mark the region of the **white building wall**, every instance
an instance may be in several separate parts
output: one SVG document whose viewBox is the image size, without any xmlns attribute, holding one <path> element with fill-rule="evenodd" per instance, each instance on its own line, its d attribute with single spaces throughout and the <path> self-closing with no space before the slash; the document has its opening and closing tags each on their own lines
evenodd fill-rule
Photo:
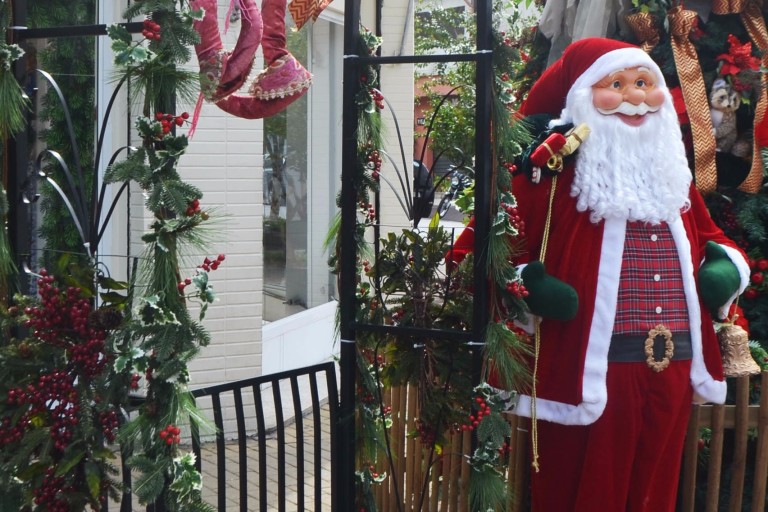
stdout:
<svg viewBox="0 0 768 512">
<path fill-rule="evenodd" d="M 335 296 L 334 281 L 324 272 L 313 273 L 309 283 L 310 297 L 323 305 L 263 326 L 263 260 L 262 256 L 263 216 L 263 121 L 236 118 L 221 111 L 214 105 L 204 104 L 195 133 L 178 167 L 183 178 L 203 191 L 202 208 L 214 210 L 208 225 L 213 241 L 210 254 L 195 255 L 187 262 L 189 276 L 205 256 L 226 255 L 226 262 L 209 276 L 219 300 L 209 307 L 203 324 L 211 334 L 212 342 L 190 366 L 193 387 L 237 380 L 328 360 L 338 352 L 338 343 L 334 338 L 335 302 L 325 302 Z M 330 220 L 336 212 L 335 197 L 340 187 L 341 151 L 342 62 L 343 42 L 342 37 L 343 1 L 335 0 L 311 30 L 310 70 L 316 77 L 310 92 L 310 164 L 308 183 L 311 193 L 308 203 L 312 218 L 323 224 L 322 229 L 310 229 L 308 235 L 309 265 L 324 266 L 328 255 L 321 249 Z M 413 67 L 409 65 L 385 66 L 382 75 L 382 90 L 396 110 L 408 165 L 412 154 L 413 100 Z M 399 55 L 404 29 L 406 34 L 405 55 L 412 55 L 412 7 L 407 0 L 395 0 L 385 6 L 383 14 L 383 55 Z M 134 184 L 127 200 L 129 222 L 113 238 L 124 243 L 130 239 L 130 254 L 139 255 L 145 246 L 140 240 L 153 219 L 145 209 L 142 191 Z M 384 191 L 382 213 L 386 220 L 408 226 L 404 214 L 389 191 Z M 387 150 L 394 155 L 401 154 L 391 114 L 386 111 Z M 365 25 L 373 29 L 374 2 L 366 2 L 363 8 Z M 226 48 L 232 49 L 238 34 L 236 25 L 224 38 Z M 229 4 L 229 0 L 219 0 L 220 27 Z M 178 112 L 193 110 L 194 105 L 179 105 Z M 260 51 L 254 74 L 263 67 Z M 322 166 L 323 172 L 312 173 L 315 166 Z M 328 48 L 328 40 L 336 41 Z"/>
<path fill-rule="evenodd" d="M 412 164 L 413 146 L 413 137 L 414 89 L 413 80 L 414 66 L 410 64 L 382 65 L 381 72 L 381 91 L 391 106 L 394 113 L 387 108 L 382 112 L 384 123 L 385 149 L 395 162 L 383 161 L 382 172 L 396 187 L 395 191 L 382 181 L 380 215 L 383 226 L 382 233 L 390 231 L 399 232 L 399 227 L 405 228 L 409 226 L 409 221 L 394 193 L 404 196 L 395 172 L 407 172 L 409 186 L 412 186 L 413 172 Z M 382 11 L 382 56 L 413 55 L 413 4 L 407 0 L 398 0 L 391 2 L 385 2 Z M 393 115 L 396 116 L 400 132 L 398 136 Z"/>
</svg>

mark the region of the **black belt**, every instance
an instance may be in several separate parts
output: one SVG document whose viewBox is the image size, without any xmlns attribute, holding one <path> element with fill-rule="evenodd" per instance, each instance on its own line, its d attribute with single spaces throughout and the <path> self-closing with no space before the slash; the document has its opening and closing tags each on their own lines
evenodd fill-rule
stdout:
<svg viewBox="0 0 768 512">
<path fill-rule="evenodd" d="M 649 334 L 629 335 L 620 334 L 612 336 L 609 349 L 608 362 L 640 362 L 647 361 L 648 357 L 646 350 L 646 341 L 650 336 Z M 673 333 L 671 339 L 673 350 L 672 360 L 687 360 L 692 359 L 692 353 L 690 332 Z M 666 339 L 661 333 L 653 338 L 653 359 L 657 361 L 664 359 L 666 348 Z"/>
</svg>

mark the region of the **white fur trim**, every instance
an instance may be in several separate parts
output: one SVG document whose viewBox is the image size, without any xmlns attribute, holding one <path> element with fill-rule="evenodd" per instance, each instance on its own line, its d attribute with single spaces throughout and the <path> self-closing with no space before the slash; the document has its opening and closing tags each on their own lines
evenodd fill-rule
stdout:
<svg viewBox="0 0 768 512">
<path fill-rule="evenodd" d="M 602 414 L 607 402 L 606 374 L 607 370 L 607 357 L 616 314 L 616 298 L 618 293 L 626 228 L 626 220 L 613 218 L 605 221 L 599 268 L 594 310 L 589 337 L 582 384 L 582 402 L 577 405 L 566 404 L 538 398 L 536 402 L 536 414 L 538 419 L 570 425 L 584 425 L 592 423 Z M 531 417 L 531 397 L 522 394 L 516 413 L 525 416 Z"/>
<path fill-rule="evenodd" d="M 607 356 L 616 314 L 616 298 L 618 293 L 626 228 L 626 221 L 621 219 L 607 219 L 605 223 L 595 299 L 595 308 L 590 331 L 582 384 L 582 403 L 575 405 L 536 398 L 536 414 L 538 419 L 569 425 L 584 425 L 592 423 L 601 416 L 607 402 L 606 374 L 607 370 Z M 682 219 L 678 218 L 668 223 L 671 234 L 675 242 L 681 267 L 682 280 L 689 314 L 689 323 L 693 355 L 691 371 L 691 384 L 698 399 L 705 402 L 724 403 L 726 392 L 726 382 L 716 380 L 709 373 L 704 362 L 702 346 L 702 329 L 715 326 L 703 326 L 691 256 L 691 248 Z M 521 395 L 515 414 L 531 417 L 531 396 Z M 748 268 L 738 252 L 726 247 L 739 270 L 743 280 L 745 267 L 748 278 Z"/>
<path fill-rule="evenodd" d="M 572 89 L 576 89 L 584 87 L 590 87 L 607 75 L 620 70 L 640 66 L 644 66 L 650 69 L 659 81 L 657 85 L 662 86 L 666 86 L 663 75 L 659 67 L 647 53 L 640 48 L 630 47 L 613 50 L 597 58 L 575 81 L 572 85 Z"/>
<path fill-rule="evenodd" d="M 657 86 L 664 88 L 666 87 L 665 81 L 659 67 L 650 57 L 647 53 L 638 48 L 621 48 L 609 52 L 601 56 L 585 71 L 578 77 L 570 89 L 567 98 L 566 105 L 572 104 L 572 100 L 571 96 L 574 91 L 586 87 L 590 87 L 599 81 L 608 74 L 624 69 L 639 66 L 644 66 L 649 68 L 654 74 L 658 82 Z"/>
<path fill-rule="evenodd" d="M 740 286 L 737 295 L 741 294 L 746 289 L 750 282 L 751 273 L 748 262 L 744 259 L 742 255 L 738 250 L 726 245 L 719 244 L 729 258 L 737 268 L 740 278 Z"/>
<path fill-rule="evenodd" d="M 705 328 L 715 330 L 713 325 L 703 326 L 696 284 L 694 276 L 694 266 L 691 256 L 691 246 L 682 219 L 678 219 L 668 223 L 668 225 L 678 252 L 683 284 L 689 316 L 689 327 L 692 349 L 691 383 L 695 393 L 705 400 L 716 403 L 721 403 L 725 402 L 726 386 L 725 381 L 718 381 L 708 372 L 703 358 L 702 333 Z"/>
</svg>

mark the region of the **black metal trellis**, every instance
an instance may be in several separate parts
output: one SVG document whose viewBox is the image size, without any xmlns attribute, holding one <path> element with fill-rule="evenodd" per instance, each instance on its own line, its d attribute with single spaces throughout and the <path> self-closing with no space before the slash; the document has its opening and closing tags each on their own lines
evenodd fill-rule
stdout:
<svg viewBox="0 0 768 512">
<path fill-rule="evenodd" d="M 473 381 L 479 382 L 484 333 L 489 317 L 487 268 L 485 254 L 490 227 L 492 152 L 491 147 L 491 109 L 493 76 L 492 59 L 492 3 L 488 0 L 479 0 L 475 3 L 477 23 L 476 52 L 471 54 L 435 56 L 407 56 L 389 57 L 361 55 L 357 53 L 360 33 L 360 0 L 345 0 L 343 91 L 342 169 L 341 207 L 342 211 L 340 270 L 341 399 L 339 432 L 340 434 L 337 495 L 350 497 L 339 510 L 351 512 L 355 509 L 355 430 L 354 422 L 356 383 L 356 333 L 367 331 L 388 332 L 456 339 L 460 339 L 473 346 Z M 355 99 L 359 90 L 358 78 L 363 65 L 440 62 L 456 62 L 461 61 L 476 62 L 475 171 L 475 246 L 473 330 L 467 333 L 402 327 L 394 327 L 355 323 L 356 259 L 356 245 L 354 237 L 357 211 L 354 175 L 356 171 L 358 115 Z"/>
<path fill-rule="evenodd" d="M 479 380 L 481 354 L 484 343 L 484 331 L 489 319 L 487 267 L 483 256 L 490 230 L 490 220 L 492 155 L 491 146 L 491 105 L 493 77 L 492 60 L 492 3 L 488 0 L 476 0 L 477 34 L 475 52 L 470 54 L 433 56 L 370 56 L 357 54 L 360 31 L 360 0 L 345 0 L 343 91 L 341 230 L 340 291 L 341 379 L 338 435 L 335 494 L 339 499 L 336 510 L 354 511 L 355 477 L 355 427 L 354 422 L 356 386 L 355 341 L 356 333 L 364 331 L 391 331 L 403 334 L 450 338 L 465 342 L 473 346 L 475 381 Z M 473 332 L 440 331 L 428 329 L 357 324 L 355 320 L 356 256 L 354 235 L 357 211 L 357 202 L 353 176 L 357 159 L 357 108 L 355 101 L 359 88 L 358 79 L 362 65 L 373 64 L 427 63 L 430 62 L 476 62 L 475 88 L 476 92 L 475 145 L 475 247 Z M 97 36 L 106 34 L 106 25 L 14 30 L 13 37 L 17 40 L 47 37 Z M 27 171 L 23 157 L 26 153 L 26 141 L 18 139 L 16 149 L 9 154 L 9 189 L 12 197 L 19 192 Z M 24 251 L 27 245 L 24 239 L 28 228 L 20 216 L 10 221 L 12 242 L 18 253 Z M 25 24 L 26 2 L 21 1 L 14 4 L 14 15 L 17 25 Z M 131 32 L 141 32 L 141 23 L 123 24 Z"/>
</svg>

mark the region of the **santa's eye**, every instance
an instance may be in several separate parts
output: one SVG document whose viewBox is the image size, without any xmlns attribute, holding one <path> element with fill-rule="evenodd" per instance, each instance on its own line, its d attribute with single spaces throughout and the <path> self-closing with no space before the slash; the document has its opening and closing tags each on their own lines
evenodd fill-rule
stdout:
<svg viewBox="0 0 768 512">
<path fill-rule="evenodd" d="M 611 87 L 615 89 L 619 89 L 621 86 L 621 82 L 618 80 L 614 80 L 611 85 Z"/>
<path fill-rule="evenodd" d="M 638 79 L 635 83 L 636 87 L 641 88 L 646 87 L 644 86 L 648 85 L 645 79 Z"/>
</svg>

